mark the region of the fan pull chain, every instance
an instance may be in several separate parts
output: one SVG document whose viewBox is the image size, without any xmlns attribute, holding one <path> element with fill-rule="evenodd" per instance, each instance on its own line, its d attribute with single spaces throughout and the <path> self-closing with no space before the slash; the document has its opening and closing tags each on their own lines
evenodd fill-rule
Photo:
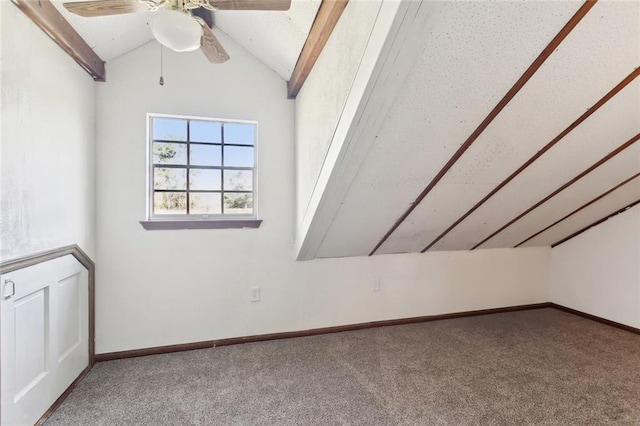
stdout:
<svg viewBox="0 0 640 426">
<path fill-rule="evenodd" d="M 159 83 L 162 87 L 164 85 L 163 70 L 163 47 L 161 43 L 160 45 L 160 76 Z"/>
</svg>

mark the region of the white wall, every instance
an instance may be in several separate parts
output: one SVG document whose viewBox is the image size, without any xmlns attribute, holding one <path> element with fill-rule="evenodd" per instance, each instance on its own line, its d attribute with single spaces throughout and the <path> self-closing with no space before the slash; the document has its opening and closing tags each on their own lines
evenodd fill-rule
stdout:
<svg viewBox="0 0 640 426">
<path fill-rule="evenodd" d="M 506 249 L 331 259 L 297 262 L 293 260 L 295 208 L 294 102 L 286 99 L 286 83 L 226 37 L 219 35 L 233 59 L 225 65 L 212 66 L 197 52 L 190 54 L 165 54 L 165 87 L 158 86 L 158 45 L 151 43 L 109 63 L 108 83 L 99 84 L 96 98 L 92 79 L 9 2 L 0 2 L 2 45 L 0 71 L 2 90 L 1 132 L 0 257 L 6 259 L 76 242 L 97 260 L 97 353 L 171 344 L 388 319 L 534 303 L 551 301 L 636 327 L 640 324 L 640 206 L 619 216 L 554 249 Z M 154 112 L 256 120 L 260 122 L 259 161 L 260 214 L 265 223 L 257 230 L 144 231 L 138 223 L 145 215 L 145 113 Z M 250 286 L 261 286 L 262 302 L 249 303 Z M 97 174 L 97 212 L 94 207 L 94 163 Z M 97 218 L 97 251 L 94 257 L 94 214 Z M 372 292 L 373 279 L 381 279 L 381 292 Z M 94 162 L 94 129 L 98 135 Z"/>
<path fill-rule="evenodd" d="M 551 254 L 549 289 L 550 301 L 564 306 L 634 327 L 640 328 L 640 204 L 635 207 L 603 223 L 552 249 Z"/>
<path fill-rule="evenodd" d="M 318 119 L 332 109 L 312 103 L 315 98 L 322 97 L 321 88 L 334 86 L 341 67 L 326 67 L 306 83 L 303 92 L 313 87 L 317 95 L 297 99 L 296 121 L 297 183 L 298 206 L 296 228 L 295 254 L 298 260 L 344 256 L 345 248 L 355 244 L 368 245 L 358 236 L 346 241 L 345 235 L 350 235 L 355 223 L 367 224 L 379 211 L 368 210 L 366 217 L 358 216 L 347 225 L 338 242 L 326 248 L 327 239 L 342 206 L 353 198 L 347 196 L 379 136 L 379 131 L 397 97 L 398 92 L 417 57 L 425 36 L 433 29 L 433 16 L 442 6 L 438 3 L 386 0 L 369 3 L 369 7 L 380 4 L 374 21 L 352 26 L 369 33 L 364 51 L 357 64 L 357 70 L 349 88 L 336 125 Z M 348 49 L 352 42 L 350 37 L 334 38 L 329 40 L 339 40 L 340 55 L 357 61 Z M 314 140 L 314 132 L 319 128 L 332 131 L 328 146 L 320 140 Z M 377 182 L 385 175 L 379 172 L 369 183 Z M 330 57 L 329 64 L 335 64 L 335 58 Z M 302 94 L 315 93 L 311 91 Z"/>
<path fill-rule="evenodd" d="M 90 255 L 94 255 L 94 139 L 95 83 L 79 66 L 10 2 L 3 0 L 0 4 L 1 59 L 0 70 L 1 79 L 0 204 L 0 259 L 4 260 L 76 243 Z"/>
<path fill-rule="evenodd" d="M 96 341 L 98 353 L 266 333 L 297 330 L 377 320 L 545 302 L 549 249 L 495 250 L 464 253 L 436 253 L 319 260 L 304 262 L 294 262 L 294 101 L 286 99 L 286 83 L 226 36 L 218 34 L 232 59 L 224 65 L 209 65 L 199 53 L 165 55 L 165 87 L 158 86 L 158 45 L 151 43 L 109 63 L 109 81 L 97 87 L 97 151 L 98 215 Z M 264 221 L 260 229 L 145 231 L 138 222 L 145 216 L 145 114 L 149 112 L 259 120 L 259 215 Z M 249 287 L 261 286 L 262 301 L 249 303 Z M 372 281 L 381 277 L 381 292 L 372 292 Z"/>
<path fill-rule="evenodd" d="M 303 221 L 311 197 L 339 121 L 379 12 L 382 1 L 356 0 L 348 3 L 329 39 L 296 99 L 296 138 L 297 222 Z"/>
</svg>

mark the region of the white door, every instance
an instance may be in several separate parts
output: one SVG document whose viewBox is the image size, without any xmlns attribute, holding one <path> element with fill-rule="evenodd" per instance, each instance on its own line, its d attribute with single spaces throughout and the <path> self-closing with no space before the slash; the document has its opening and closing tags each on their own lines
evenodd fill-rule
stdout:
<svg viewBox="0 0 640 426">
<path fill-rule="evenodd" d="M 33 425 L 88 365 L 88 271 L 71 255 L 62 257 L 19 270 L 3 274 L 0 278 L 2 289 L 1 314 L 1 415 L 2 425 Z"/>
</svg>

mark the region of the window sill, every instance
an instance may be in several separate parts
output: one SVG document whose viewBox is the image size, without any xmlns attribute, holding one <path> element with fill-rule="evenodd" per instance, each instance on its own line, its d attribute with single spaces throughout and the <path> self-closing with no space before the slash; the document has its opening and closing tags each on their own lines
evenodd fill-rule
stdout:
<svg viewBox="0 0 640 426">
<path fill-rule="evenodd" d="M 263 220 L 251 219 L 244 219 L 240 220 L 182 220 L 164 221 L 160 220 L 146 221 L 139 221 L 145 230 L 170 230 L 193 229 L 223 229 L 246 228 L 259 228 Z"/>
</svg>

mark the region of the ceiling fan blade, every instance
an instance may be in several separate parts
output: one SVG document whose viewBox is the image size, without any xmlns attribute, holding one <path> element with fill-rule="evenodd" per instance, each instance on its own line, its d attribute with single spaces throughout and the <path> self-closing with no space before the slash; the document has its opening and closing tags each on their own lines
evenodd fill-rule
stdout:
<svg viewBox="0 0 640 426">
<path fill-rule="evenodd" d="M 201 40 L 201 49 L 209 61 L 210 62 L 216 64 L 226 62 L 230 57 L 221 44 L 214 35 L 211 29 L 204 22 L 200 22 L 203 33 Z"/>
<path fill-rule="evenodd" d="M 213 28 L 213 15 L 212 11 L 204 8 L 205 7 L 199 7 L 201 8 L 196 8 L 191 11 L 192 15 L 200 18 L 205 21 L 209 28 Z"/>
<path fill-rule="evenodd" d="M 221 10 L 254 10 L 277 11 L 284 11 L 289 9 L 291 5 L 291 0 L 209 0 L 209 3 L 215 8 Z"/>
<path fill-rule="evenodd" d="M 132 13 L 149 10 L 145 5 L 140 3 L 136 0 L 98 0 L 95 1 L 67 2 L 62 5 L 70 12 L 85 17 L 93 17 Z"/>
</svg>

